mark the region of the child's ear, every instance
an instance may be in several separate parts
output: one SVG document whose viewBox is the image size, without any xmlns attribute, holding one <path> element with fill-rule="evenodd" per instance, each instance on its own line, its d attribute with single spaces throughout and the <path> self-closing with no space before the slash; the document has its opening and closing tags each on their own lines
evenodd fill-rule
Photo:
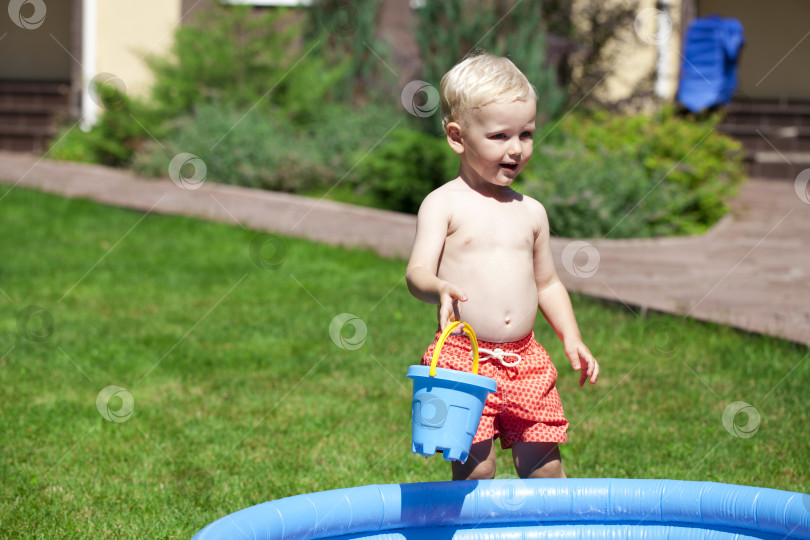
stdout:
<svg viewBox="0 0 810 540">
<path fill-rule="evenodd" d="M 464 144 L 462 140 L 462 127 L 456 122 L 449 122 L 446 127 L 446 135 L 449 146 L 458 154 L 462 154 L 464 151 Z"/>
</svg>

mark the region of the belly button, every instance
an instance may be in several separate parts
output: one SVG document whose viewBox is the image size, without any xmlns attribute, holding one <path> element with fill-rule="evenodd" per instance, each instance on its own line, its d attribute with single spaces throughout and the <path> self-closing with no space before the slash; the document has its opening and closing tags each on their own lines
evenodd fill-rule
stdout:
<svg viewBox="0 0 810 540">
<path fill-rule="evenodd" d="M 505 320 L 505 324 L 508 325 L 509 325 L 511 321 L 510 317 L 506 317 Z"/>
</svg>

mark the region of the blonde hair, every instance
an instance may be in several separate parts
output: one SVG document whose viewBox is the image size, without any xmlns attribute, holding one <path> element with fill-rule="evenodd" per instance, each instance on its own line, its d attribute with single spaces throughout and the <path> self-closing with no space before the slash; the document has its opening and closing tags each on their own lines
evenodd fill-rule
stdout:
<svg viewBox="0 0 810 540">
<path fill-rule="evenodd" d="M 531 99 L 536 102 L 538 98 L 536 90 L 523 73 L 508 58 L 495 56 L 485 52 L 480 52 L 464 58 L 445 74 L 441 81 L 440 86 L 442 125 L 445 130 L 450 122 L 462 122 L 465 114 L 471 110 L 495 102 L 509 103 L 518 100 L 527 101 Z"/>
</svg>

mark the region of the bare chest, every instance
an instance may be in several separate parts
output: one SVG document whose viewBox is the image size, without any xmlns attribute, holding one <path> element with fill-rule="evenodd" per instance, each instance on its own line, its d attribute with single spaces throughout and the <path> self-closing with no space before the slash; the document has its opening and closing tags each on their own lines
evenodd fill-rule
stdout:
<svg viewBox="0 0 810 540">
<path fill-rule="evenodd" d="M 531 253 L 537 232 L 535 222 L 522 206 L 517 204 L 491 208 L 468 208 L 461 212 L 455 212 L 451 220 L 446 241 L 446 247 L 464 251 L 469 250 L 505 250 L 526 252 Z"/>
</svg>

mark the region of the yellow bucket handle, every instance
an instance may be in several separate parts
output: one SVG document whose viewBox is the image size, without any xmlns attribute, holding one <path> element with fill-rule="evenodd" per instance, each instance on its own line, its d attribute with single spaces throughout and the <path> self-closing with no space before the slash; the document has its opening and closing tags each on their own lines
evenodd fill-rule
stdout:
<svg viewBox="0 0 810 540">
<path fill-rule="evenodd" d="M 440 351 L 446 339 L 454 329 L 463 324 L 463 330 L 468 336 L 471 342 L 473 355 L 473 360 L 472 373 L 478 375 L 479 357 L 478 344 L 477 339 L 473 330 L 469 324 L 458 321 L 453 321 L 446 326 L 437 343 L 434 350 L 430 367 L 429 376 L 434 377 L 436 374 L 436 369 Z"/>
</svg>

